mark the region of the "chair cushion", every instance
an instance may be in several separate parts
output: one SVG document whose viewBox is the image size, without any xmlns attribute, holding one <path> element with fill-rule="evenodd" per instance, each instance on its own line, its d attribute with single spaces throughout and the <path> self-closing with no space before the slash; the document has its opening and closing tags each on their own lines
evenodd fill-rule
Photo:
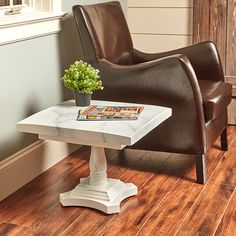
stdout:
<svg viewBox="0 0 236 236">
<path fill-rule="evenodd" d="M 232 85 L 228 83 L 220 81 L 204 80 L 198 80 L 199 84 L 202 95 L 203 100 L 204 112 L 206 121 L 211 120 L 216 118 L 223 112 L 224 112 L 227 107 L 231 101 L 232 97 Z"/>
</svg>

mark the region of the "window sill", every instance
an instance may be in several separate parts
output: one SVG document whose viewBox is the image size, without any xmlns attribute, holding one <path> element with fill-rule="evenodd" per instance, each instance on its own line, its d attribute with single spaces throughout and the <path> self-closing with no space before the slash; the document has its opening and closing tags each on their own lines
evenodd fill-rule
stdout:
<svg viewBox="0 0 236 236">
<path fill-rule="evenodd" d="M 2 45 L 24 40 L 51 34 L 57 33 L 61 30 L 60 22 L 61 18 L 66 14 L 61 12 L 59 13 L 46 13 L 39 12 L 41 13 L 31 13 L 22 15 L 8 16 L 0 16 L 0 45 Z"/>
</svg>

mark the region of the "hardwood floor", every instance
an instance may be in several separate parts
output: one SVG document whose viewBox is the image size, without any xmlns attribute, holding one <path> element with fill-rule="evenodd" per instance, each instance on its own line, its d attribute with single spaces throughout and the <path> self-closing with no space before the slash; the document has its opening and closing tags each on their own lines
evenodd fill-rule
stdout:
<svg viewBox="0 0 236 236">
<path fill-rule="evenodd" d="M 155 152 L 132 150 L 117 151 L 113 150 L 107 150 L 108 168 L 108 177 L 119 178 L 125 182 L 132 182 L 138 186 L 139 192 L 137 196 L 124 200 L 119 214 L 108 215 L 93 209 L 78 207 L 62 207 L 59 201 L 58 194 L 72 189 L 78 182 L 80 177 L 86 177 L 89 172 L 88 160 L 90 151 L 89 147 L 83 147 L 23 187 L 0 203 L 0 236 L 13 235 L 21 236 L 42 235 L 73 235 L 139 235 L 161 235 L 166 236 L 171 235 L 207 235 L 236 236 L 236 127 L 228 127 L 229 152 L 220 151 L 219 139 L 207 154 L 207 169 L 208 181 L 206 185 L 196 184 L 194 156 Z"/>
</svg>

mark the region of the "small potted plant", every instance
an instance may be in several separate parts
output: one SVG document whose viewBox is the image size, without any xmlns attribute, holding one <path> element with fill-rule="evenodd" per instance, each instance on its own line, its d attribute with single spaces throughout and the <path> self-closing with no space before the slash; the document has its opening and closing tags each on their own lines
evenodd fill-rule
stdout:
<svg viewBox="0 0 236 236">
<path fill-rule="evenodd" d="M 95 90 L 99 90 L 103 89 L 102 81 L 100 79 L 99 70 L 94 68 L 89 64 L 80 60 L 81 61 L 75 61 L 75 63 L 71 65 L 67 70 L 66 68 L 64 75 L 61 79 L 62 80 L 65 87 L 71 89 L 73 92 L 75 100 L 77 106 L 86 106 L 90 105 L 91 95 Z"/>
</svg>

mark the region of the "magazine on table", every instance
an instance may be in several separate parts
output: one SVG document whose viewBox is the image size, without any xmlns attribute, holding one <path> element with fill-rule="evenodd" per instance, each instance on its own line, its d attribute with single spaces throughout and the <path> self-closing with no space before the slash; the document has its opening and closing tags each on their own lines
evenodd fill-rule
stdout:
<svg viewBox="0 0 236 236">
<path fill-rule="evenodd" d="M 77 120 L 137 120 L 139 115 L 145 107 L 141 106 L 108 106 L 92 105 L 90 106 L 84 110 L 79 110 Z"/>
</svg>

